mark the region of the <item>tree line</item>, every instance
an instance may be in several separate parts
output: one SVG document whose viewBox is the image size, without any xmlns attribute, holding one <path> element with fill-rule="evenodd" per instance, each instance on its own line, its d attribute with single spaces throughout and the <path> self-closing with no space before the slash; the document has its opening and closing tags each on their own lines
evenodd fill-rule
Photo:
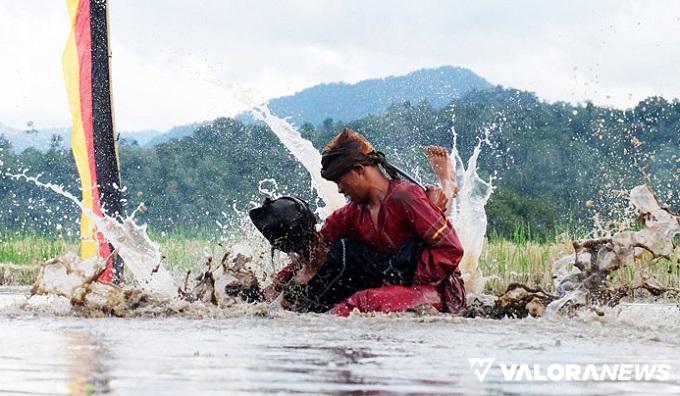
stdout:
<svg viewBox="0 0 680 396">
<path fill-rule="evenodd" d="M 548 103 L 540 100 L 532 93 L 498 87 L 490 90 L 473 91 L 441 108 L 435 108 L 426 102 L 393 104 L 385 113 L 349 121 L 327 119 L 318 125 L 304 123 L 299 129 L 319 150 L 345 126 L 359 131 L 390 159 L 425 182 L 435 182 L 423 154 L 425 146 L 432 144 L 452 147 L 454 130 L 459 150 L 465 162 L 479 141 L 484 139 L 479 164 L 481 177 L 493 179 L 495 190 L 487 207 L 490 233 L 511 239 L 520 228 L 528 231 L 531 239 L 548 239 L 556 233 L 590 228 L 595 212 L 603 219 L 622 217 L 627 207 L 626 191 L 638 184 L 650 183 L 661 200 L 677 210 L 680 206 L 680 103 L 657 97 L 648 98 L 627 111 L 586 104 Z M 219 118 L 195 130 L 193 135 L 146 149 L 127 139 L 120 142 L 121 173 L 128 213 L 143 201 L 147 210 L 138 216 L 155 232 L 216 236 L 242 221 L 245 210 L 264 199 L 257 186 L 265 179 L 275 179 L 280 194 L 295 194 L 313 203 L 317 197 L 310 189 L 311 182 L 306 170 L 288 153 L 267 126 L 244 123 L 228 118 Z M 51 192 L 11 178 L 6 174 L 26 172 L 79 194 L 79 182 L 71 154 L 57 137 L 46 152 L 30 149 L 14 154 L 8 141 L 0 138 L 0 158 L 3 175 L 0 179 L 0 229 L 6 234 L 51 234 L 59 224 L 71 235 L 77 235 L 79 211 L 73 204 Z"/>
</svg>

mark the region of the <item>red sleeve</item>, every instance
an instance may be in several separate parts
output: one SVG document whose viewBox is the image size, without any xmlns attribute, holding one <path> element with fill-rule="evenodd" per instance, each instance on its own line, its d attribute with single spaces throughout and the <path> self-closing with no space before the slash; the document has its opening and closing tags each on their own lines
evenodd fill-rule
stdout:
<svg viewBox="0 0 680 396">
<path fill-rule="evenodd" d="M 414 284 L 438 284 L 454 272 L 463 256 L 463 248 L 453 227 L 441 210 L 430 201 L 423 190 L 416 185 L 408 183 L 403 185 L 395 197 L 400 203 L 413 230 L 428 246 L 423 253 L 419 261 L 414 278 Z"/>
<path fill-rule="evenodd" d="M 335 242 L 347 237 L 351 232 L 352 219 L 356 209 L 356 204 L 350 203 L 336 210 L 327 217 L 322 227 L 320 232 L 325 242 Z"/>
</svg>

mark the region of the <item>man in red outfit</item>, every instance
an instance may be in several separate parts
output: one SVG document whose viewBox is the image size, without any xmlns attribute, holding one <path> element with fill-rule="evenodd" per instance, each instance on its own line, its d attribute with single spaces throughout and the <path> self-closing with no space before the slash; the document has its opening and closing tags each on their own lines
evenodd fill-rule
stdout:
<svg viewBox="0 0 680 396">
<path fill-rule="evenodd" d="M 458 265 L 463 255 L 463 249 L 454 229 L 444 214 L 449 196 L 437 189 L 426 192 L 416 184 L 400 180 L 398 172 L 387 163 L 383 154 L 375 151 L 368 141 L 355 132 L 346 129 L 328 144 L 322 154 L 322 177 L 337 183 L 339 192 L 351 197 L 351 202 L 331 214 L 326 220 L 320 232 L 321 239 L 326 247 L 341 241 L 351 240 L 387 256 L 398 254 L 415 241 L 422 246 L 413 262 L 414 270 L 411 275 L 396 282 L 387 277 L 373 287 L 358 291 L 333 307 L 330 311 L 346 317 L 354 309 L 364 312 L 399 312 L 425 305 L 431 306 L 441 311 L 456 312 L 465 306 L 465 292 Z M 275 276 L 274 285 L 279 287 L 292 279 L 297 283 L 303 285 L 313 281 L 325 260 L 312 260 L 299 268 L 291 264 Z M 271 298 L 275 294 L 270 287 L 269 293 Z M 343 242 L 343 255 L 347 245 Z M 442 206 L 434 205 L 433 200 Z"/>
</svg>

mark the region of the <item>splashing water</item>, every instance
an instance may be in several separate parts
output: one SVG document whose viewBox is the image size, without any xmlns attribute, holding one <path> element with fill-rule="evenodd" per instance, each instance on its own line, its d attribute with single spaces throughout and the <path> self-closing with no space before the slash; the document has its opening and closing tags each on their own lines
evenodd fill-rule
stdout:
<svg viewBox="0 0 680 396">
<path fill-rule="evenodd" d="M 263 179 L 258 182 L 258 191 L 262 194 L 270 198 L 274 199 L 278 198 L 279 194 L 278 192 L 279 188 L 278 184 L 275 179 Z M 268 185 L 271 187 L 267 188 L 267 186 Z"/>
<path fill-rule="evenodd" d="M 285 120 L 273 115 L 266 104 L 253 107 L 251 113 L 259 120 L 265 122 L 276 135 L 282 143 L 305 168 L 310 174 L 312 183 L 311 188 L 317 191 L 318 195 L 325 204 L 325 206 L 318 206 L 317 213 L 320 218 L 324 219 L 333 211 L 345 205 L 346 201 L 342 195 L 338 193 L 335 184 L 321 177 L 321 155 L 311 142 L 303 138 L 300 133 L 289 123 Z"/>
<path fill-rule="evenodd" d="M 478 267 L 478 261 L 483 247 L 487 224 L 486 212 L 484 208 L 493 190 L 492 181 L 483 181 L 478 174 L 477 160 L 483 143 L 489 143 L 489 129 L 485 130 L 485 135 L 475 147 L 466 168 L 457 150 L 457 134 L 452 126 L 453 142 L 450 160 L 454 163 L 459 191 L 458 197 L 453 202 L 449 217 L 455 227 L 464 249 L 465 253 L 460 265 L 466 289 L 469 294 L 478 294 L 483 288 L 484 282 Z M 236 85 L 222 81 L 192 70 L 193 74 L 201 75 L 205 81 L 228 90 L 235 98 L 248 106 L 252 115 L 257 119 L 265 123 L 275 134 L 292 155 L 301 163 L 311 176 L 311 188 L 316 191 L 325 206 L 317 205 L 317 215 L 323 220 L 333 211 L 345 205 L 347 200 L 338 192 L 335 184 L 320 177 L 321 163 L 321 155 L 309 140 L 305 139 L 289 122 L 272 114 L 266 103 L 260 105 L 247 90 L 239 89 Z"/>
<path fill-rule="evenodd" d="M 146 224 L 140 226 L 135 223 L 133 217 L 127 218 L 121 223 L 108 216 L 101 217 L 97 216 L 82 204 L 80 200 L 60 186 L 39 181 L 38 178 L 23 174 L 7 174 L 7 176 L 17 180 L 23 179 L 40 187 L 48 189 L 66 198 L 75 204 L 88 216 L 92 219 L 98 229 L 115 248 L 116 253 L 122 258 L 128 271 L 139 288 L 147 292 L 157 294 L 165 298 L 174 297 L 177 293 L 177 286 L 169 272 L 161 264 L 161 257 L 159 245 L 149 239 L 146 230 Z"/>
<path fill-rule="evenodd" d="M 457 134 L 452 127 L 453 137 L 453 148 L 450 156 L 456 170 L 456 176 L 459 189 L 459 193 L 452 204 L 449 217 L 457 232 L 459 238 L 464 248 L 464 254 L 459 267 L 462 273 L 466 291 L 470 297 L 483 291 L 484 281 L 478 268 L 478 264 L 485 240 L 487 225 L 487 219 L 485 207 L 493 191 L 492 180 L 484 181 L 478 174 L 477 160 L 481 152 L 482 143 L 488 143 L 488 131 L 487 129 L 485 139 L 480 139 L 475 147 L 466 167 L 465 167 L 457 149 Z"/>
<path fill-rule="evenodd" d="M 316 191 L 318 197 L 324 205 L 317 201 L 317 208 L 316 213 L 322 220 L 335 210 L 345 205 L 346 201 L 342 195 L 338 193 L 335 184 L 321 177 L 321 154 L 308 140 L 303 138 L 299 131 L 287 121 L 272 114 L 266 103 L 261 103 L 258 95 L 252 90 L 241 87 L 231 82 L 226 82 L 212 76 L 217 72 L 210 65 L 204 64 L 201 69 L 189 68 L 185 70 L 208 83 L 226 90 L 231 97 L 246 105 L 254 118 L 265 123 L 275 134 L 280 141 L 286 148 L 304 167 L 309 172 L 311 179 L 311 189 Z"/>
<path fill-rule="evenodd" d="M 651 253 L 654 258 L 669 257 L 675 247 L 673 238 L 680 233 L 680 217 L 661 207 L 649 186 L 641 185 L 632 189 L 629 196 L 631 204 L 636 210 L 645 227 L 638 231 L 627 230 L 619 231 L 604 237 L 574 243 L 575 254 L 556 261 L 552 268 L 556 289 L 560 298 L 549 305 L 546 312 L 552 314 L 556 313 L 568 303 L 575 305 L 584 305 L 590 303 L 612 303 L 616 296 L 607 292 L 607 277 L 611 272 L 634 265 L 637 257 L 644 251 Z M 652 278 L 642 278 L 637 285 L 628 288 L 644 288 L 653 293 L 660 293 L 668 289 Z M 574 267 L 569 270 L 569 265 Z"/>
<path fill-rule="evenodd" d="M 477 294 L 482 291 L 484 285 L 482 277 L 478 269 L 478 263 L 483 247 L 487 224 L 485 206 L 493 190 L 492 181 L 484 181 L 478 174 L 477 162 L 483 143 L 489 143 L 488 137 L 490 130 L 485 130 L 485 139 L 480 139 L 465 167 L 457 149 L 457 133 L 452 127 L 453 139 L 453 148 L 450 156 L 455 168 L 459 192 L 451 207 L 450 220 L 455 227 L 465 252 L 460 265 L 467 293 Z M 327 205 L 319 216 L 323 219 L 334 210 L 343 206 L 346 200 L 338 193 L 334 184 L 320 177 L 321 157 L 310 141 L 304 139 L 293 126 L 284 120 L 273 115 L 265 105 L 255 107 L 253 113 L 257 118 L 266 123 L 294 156 L 309 172 L 312 177 L 312 186 Z"/>
</svg>

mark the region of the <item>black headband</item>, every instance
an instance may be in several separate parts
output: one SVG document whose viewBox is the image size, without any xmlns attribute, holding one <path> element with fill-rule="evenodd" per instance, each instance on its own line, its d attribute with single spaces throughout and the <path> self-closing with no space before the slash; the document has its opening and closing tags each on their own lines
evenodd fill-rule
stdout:
<svg viewBox="0 0 680 396">
<path fill-rule="evenodd" d="M 331 181 L 336 182 L 345 174 L 359 165 L 380 165 L 392 179 L 400 180 L 404 178 L 426 189 L 405 172 L 393 165 L 387 162 L 384 153 L 375 150 L 366 154 L 362 153 L 360 149 L 362 142 L 351 139 L 343 142 L 330 149 L 327 149 L 322 152 L 322 157 L 321 161 L 322 165 L 321 176 L 326 179 Z"/>
</svg>

